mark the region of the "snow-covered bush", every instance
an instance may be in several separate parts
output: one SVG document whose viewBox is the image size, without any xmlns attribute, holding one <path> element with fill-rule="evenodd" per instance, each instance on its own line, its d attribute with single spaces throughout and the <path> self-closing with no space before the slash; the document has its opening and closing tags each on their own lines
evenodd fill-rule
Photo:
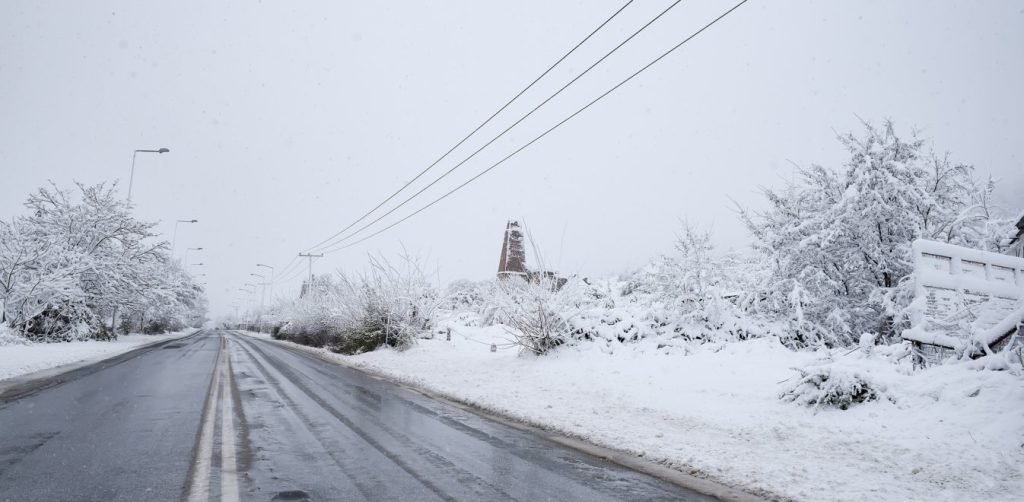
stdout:
<svg viewBox="0 0 1024 502">
<path fill-rule="evenodd" d="M 577 278 L 571 278 L 560 286 L 557 277 L 541 274 L 533 280 L 512 276 L 498 281 L 497 295 L 493 296 L 497 309 L 499 320 L 511 328 L 510 332 L 515 342 L 523 351 L 539 355 L 544 354 L 556 347 L 571 341 L 572 328 L 569 321 L 579 313 L 585 301 L 587 286 L 583 281 Z"/>
<path fill-rule="evenodd" d="M 20 336 L 4 324 L 0 323 L 0 347 L 8 345 L 27 345 L 31 343 L 25 338 Z"/>
<path fill-rule="evenodd" d="M 432 285 L 418 258 L 403 255 L 397 265 L 382 257 L 371 257 L 367 271 L 357 274 L 347 274 L 340 272 L 333 278 L 329 276 L 318 277 L 302 298 L 274 306 L 265 316 L 275 328 L 275 337 L 311 346 L 324 347 L 337 352 L 351 354 L 371 351 L 383 346 L 403 349 L 413 344 L 418 336 L 430 336 L 441 297 L 436 286 Z"/>
<path fill-rule="evenodd" d="M 734 252 L 719 255 L 712 246 L 710 233 L 697 231 L 685 223 L 682 232 L 676 236 L 676 254 L 659 257 L 632 277 L 622 292 L 626 302 L 650 307 L 638 320 L 654 322 L 653 329 L 689 340 L 706 341 L 740 340 L 765 334 L 766 330 L 763 322 L 754 315 L 744 311 L 744 297 L 754 279 L 756 263 Z M 610 296 L 608 303 L 624 303 Z"/>
<path fill-rule="evenodd" d="M 815 408 L 836 408 L 844 410 L 855 404 L 878 400 L 885 397 L 885 387 L 869 379 L 863 373 L 829 365 L 817 365 L 806 369 L 792 368 L 801 375 L 798 379 L 780 394 L 780 400 Z"/>
<path fill-rule="evenodd" d="M 335 351 L 350 354 L 370 351 L 382 346 L 404 349 L 414 344 L 417 337 L 424 334 L 429 335 L 434 321 L 434 315 L 440 300 L 438 289 L 429 281 L 419 259 L 404 255 L 397 265 L 382 257 L 370 257 L 368 271 L 353 278 L 342 275 L 342 288 L 347 294 L 338 312 L 343 318 L 344 329 L 337 344 L 331 348 Z"/>
<path fill-rule="evenodd" d="M 439 307 L 452 311 L 465 311 L 483 313 L 493 306 L 491 300 L 495 292 L 496 285 L 494 281 L 481 281 L 457 280 L 449 284 Z"/>
<path fill-rule="evenodd" d="M 307 286 L 306 293 L 296 301 L 283 302 L 273 307 L 265 317 L 275 326 L 276 338 L 317 347 L 323 347 L 334 344 L 343 328 L 334 313 L 334 306 L 343 300 L 338 286 L 329 274 L 314 278 L 312 284 Z"/>
</svg>

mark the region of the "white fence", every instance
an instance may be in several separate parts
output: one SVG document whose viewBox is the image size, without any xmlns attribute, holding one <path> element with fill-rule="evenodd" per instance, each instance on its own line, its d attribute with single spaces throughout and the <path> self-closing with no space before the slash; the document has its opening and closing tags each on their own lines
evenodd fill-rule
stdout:
<svg viewBox="0 0 1024 502">
<path fill-rule="evenodd" d="M 970 344 L 979 344 L 983 347 L 988 347 L 1010 332 L 1024 316 L 1024 259 L 1012 256 L 982 251 L 949 244 L 918 239 L 913 244 L 915 271 L 915 300 L 913 304 L 912 328 L 903 332 L 903 338 L 920 343 L 951 349 L 958 349 Z"/>
</svg>

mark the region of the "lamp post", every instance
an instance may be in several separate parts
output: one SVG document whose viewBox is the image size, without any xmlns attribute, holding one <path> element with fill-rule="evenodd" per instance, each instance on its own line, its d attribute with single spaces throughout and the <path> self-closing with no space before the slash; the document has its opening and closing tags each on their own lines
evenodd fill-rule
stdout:
<svg viewBox="0 0 1024 502">
<path fill-rule="evenodd" d="M 270 269 L 271 275 L 269 283 L 270 287 L 270 296 L 273 304 L 273 289 L 275 278 L 275 272 L 274 267 L 268 265 L 262 264 L 256 264 L 257 267 L 261 267 Z"/>
<path fill-rule="evenodd" d="M 128 191 L 127 200 L 131 200 L 132 189 L 134 173 L 135 161 L 138 153 L 155 153 L 159 154 L 168 153 L 170 150 L 166 148 L 160 148 L 155 150 L 151 149 L 137 149 L 133 151 L 132 162 L 131 167 L 129 184 Z"/>
<path fill-rule="evenodd" d="M 175 224 L 173 236 L 172 243 L 171 257 L 173 258 L 176 248 L 176 240 L 178 229 L 178 225 L 181 223 L 197 223 L 198 221 L 196 218 L 191 220 L 177 220 Z"/>
<path fill-rule="evenodd" d="M 182 261 L 187 263 L 187 258 L 189 250 L 190 251 L 201 251 L 205 248 L 201 247 L 196 247 L 194 248 L 187 248 L 185 251 Z"/>
<path fill-rule="evenodd" d="M 250 309 L 249 306 L 251 302 L 251 296 L 254 292 L 254 290 L 250 290 L 243 288 L 238 288 L 239 291 L 247 293 L 248 296 L 246 300 L 246 313 L 245 318 L 246 316 L 245 324 L 247 330 L 249 326 Z"/>
<path fill-rule="evenodd" d="M 264 312 L 265 302 L 266 285 L 267 285 L 265 276 L 260 274 L 250 273 L 250 276 L 257 277 L 261 279 L 259 284 L 261 287 L 261 298 L 257 320 L 260 333 L 262 331 L 262 316 Z"/>
<path fill-rule="evenodd" d="M 260 278 L 262 281 L 258 284 L 262 287 L 261 298 L 261 302 L 260 306 L 262 310 L 264 305 L 265 295 L 265 291 L 267 283 L 266 282 L 266 277 L 263 275 L 254 273 L 250 273 L 250 276 Z"/>
</svg>

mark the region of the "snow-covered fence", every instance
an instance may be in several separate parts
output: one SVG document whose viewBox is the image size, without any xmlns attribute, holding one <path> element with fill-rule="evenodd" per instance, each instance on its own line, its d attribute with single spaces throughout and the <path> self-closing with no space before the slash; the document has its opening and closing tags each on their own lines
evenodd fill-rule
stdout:
<svg viewBox="0 0 1024 502">
<path fill-rule="evenodd" d="M 986 352 L 997 349 L 1006 343 L 1024 316 L 1024 259 L 1011 256 L 919 239 L 913 243 L 915 299 L 911 307 L 912 328 L 903 332 L 903 338 L 916 343 L 925 361 L 934 362 L 964 350 Z"/>
</svg>

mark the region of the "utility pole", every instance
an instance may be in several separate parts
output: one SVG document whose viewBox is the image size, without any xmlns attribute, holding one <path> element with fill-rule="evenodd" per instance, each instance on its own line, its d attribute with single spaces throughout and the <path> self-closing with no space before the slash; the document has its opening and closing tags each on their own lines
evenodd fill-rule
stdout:
<svg viewBox="0 0 1024 502">
<path fill-rule="evenodd" d="M 311 292 L 312 284 L 313 286 L 312 261 L 315 258 L 321 258 L 325 255 L 319 254 L 299 253 L 298 257 L 308 258 L 308 264 L 309 270 L 307 286 L 307 294 Z"/>
</svg>

